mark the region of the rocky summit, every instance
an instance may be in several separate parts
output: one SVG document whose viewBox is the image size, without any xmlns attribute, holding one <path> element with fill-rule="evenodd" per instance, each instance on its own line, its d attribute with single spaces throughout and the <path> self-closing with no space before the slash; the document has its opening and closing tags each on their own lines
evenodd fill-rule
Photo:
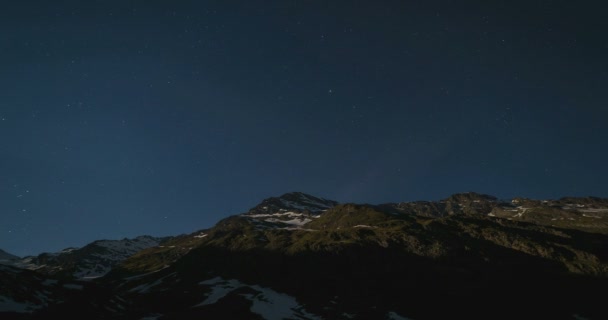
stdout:
<svg viewBox="0 0 608 320">
<path fill-rule="evenodd" d="M 69 249 L 54 255 L 32 257 L 27 261 L 3 252 L 0 271 L 0 318 L 5 319 L 47 319 L 74 316 L 93 319 L 443 319 L 448 318 L 491 319 L 606 319 L 608 315 L 602 293 L 608 283 L 608 199 L 570 197 L 554 200 L 537 200 L 520 197 L 506 200 L 472 192 L 453 195 L 443 200 L 390 203 L 374 205 L 342 203 L 298 192 L 266 199 L 246 212 L 225 218 L 212 227 L 187 234 L 162 239 L 145 236 L 119 243 L 95 242 L 87 249 Z"/>
</svg>

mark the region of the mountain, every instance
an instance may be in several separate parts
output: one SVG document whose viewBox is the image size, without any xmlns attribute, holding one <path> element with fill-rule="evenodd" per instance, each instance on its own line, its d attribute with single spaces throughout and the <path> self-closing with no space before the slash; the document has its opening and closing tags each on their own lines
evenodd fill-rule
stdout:
<svg viewBox="0 0 608 320">
<path fill-rule="evenodd" d="M 258 205 L 250 209 L 246 214 L 250 215 L 265 214 L 272 214 L 289 211 L 304 212 L 312 214 L 316 214 L 324 211 L 338 204 L 338 202 L 314 196 L 299 192 L 293 192 L 287 193 L 279 197 L 272 197 L 265 199 Z"/>
<path fill-rule="evenodd" d="M 569 197 L 556 200 L 535 200 L 524 198 L 515 198 L 509 201 L 502 201 L 492 196 L 470 192 L 452 195 L 446 199 L 435 202 L 423 201 L 383 204 L 379 206 L 386 210 L 391 210 L 400 214 L 408 214 L 429 217 L 442 217 L 461 214 L 467 214 L 480 215 L 506 219 L 512 221 L 520 221 L 556 227 L 575 229 L 591 232 L 608 233 L 608 199 L 592 197 L 582 198 Z"/>
<path fill-rule="evenodd" d="M 19 257 L 11 254 L 5 251 L 0 249 L 0 263 L 2 263 L 4 261 L 10 261 L 19 259 Z"/>
<path fill-rule="evenodd" d="M 32 271 L 5 265 L 0 265 L 0 318 L 5 319 L 19 319 L 38 318 L 37 313 L 44 312 L 42 318 L 47 318 L 57 314 L 92 314 L 98 318 L 105 318 L 113 316 L 112 312 L 104 308 L 97 307 L 103 304 L 112 304 L 115 308 L 120 307 L 121 301 L 115 299 L 110 290 L 104 290 L 89 281 L 64 280 Z"/>
<path fill-rule="evenodd" d="M 70 279 L 91 279 L 103 276 L 108 272 L 116 265 L 130 256 L 147 248 L 160 245 L 162 243 L 169 240 L 171 238 L 159 238 L 148 236 L 140 236 L 133 239 L 111 240 L 101 240 L 95 241 L 81 248 L 68 248 L 56 253 L 43 253 L 37 256 L 30 256 L 19 259 L 14 259 L 0 262 L 1 263 L 24 269 L 32 270 L 44 274 L 53 275 Z"/>
<path fill-rule="evenodd" d="M 269 198 L 246 212 L 223 219 L 211 228 L 169 239 L 157 246 L 147 248 L 123 260 L 106 275 L 87 282 L 76 299 L 59 290 L 54 295 L 65 296 L 63 302 L 52 301 L 37 309 L 10 315 L 17 317 L 44 319 L 74 315 L 94 319 L 200 319 L 392 319 L 495 318 L 604 319 L 608 317 L 601 293 L 608 284 L 608 200 L 597 198 L 564 198 L 557 200 L 534 200 L 523 198 L 504 200 L 477 193 L 456 194 L 443 200 L 373 205 L 348 203 L 344 204 L 300 193 L 290 193 L 277 197 Z M 4 296 L 18 303 L 33 302 L 37 295 L 27 295 L 13 286 L 0 292 L 0 300 Z M 28 271 L 28 275 L 42 279 L 56 276 Z"/>
<path fill-rule="evenodd" d="M 338 202 L 298 192 L 291 192 L 278 197 L 272 197 L 265 199 L 258 205 L 250 209 L 245 213 L 235 216 L 245 219 L 259 228 L 295 230 L 301 228 L 305 224 L 319 217 L 321 213 L 338 204 Z M 203 229 L 190 234 L 178 236 L 168 241 L 161 246 L 153 247 L 142 251 L 125 260 L 122 264 L 130 273 L 137 272 L 152 272 L 166 267 L 174 262 L 202 243 L 208 235 L 209 230 Z M 235 219 L 229 218 L 218 223 L 215 229 L 225 226 L 230 228 L 230 223 Z"/>
<path fill-rule="evenodd" d="M 338 204 L 338 202 L 316 197 L 299 192 L 287 193 L 279 197 L 273 197 L 265 199 L 258 205 L 249 210 L 248 212 L 241 215 L 249 220 L 259 228 L 276 228 L 299 229 L 309 222 L 319 217 L 321 213 Z"/>
</svg>

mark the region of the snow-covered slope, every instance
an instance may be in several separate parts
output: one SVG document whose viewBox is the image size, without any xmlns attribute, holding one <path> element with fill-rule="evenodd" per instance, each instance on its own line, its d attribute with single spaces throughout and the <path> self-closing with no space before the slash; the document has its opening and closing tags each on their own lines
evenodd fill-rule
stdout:
<svg viewBox="0 0 608 320">
<path fill-rule="evenodd" d="M 0 312 L 31 313 L 44 308 L 49 305 L 63 301 L 72 296 L 80 294 L 84 288 L 84 283 L 80 283 L 73 281 L 60 281 L 55 279 L 49 278 L 37 273 L 5 265 L 0 265 Z"/>
<path fill-rule="evenodd" d="M 314 196 L 299 192 L 287 193 L 279 197 L 273 197 L 265 199 L 258 205 L 242 215 L 254 222 L 259 229 L 277 228 L 292 229 L 305 229 L 305 225 L 310 222 L 319 217 L 322 212 L 338 204 L 338 202 Z"/>
<path fill-rule="evenodd" d="M 100 277 L 109 272 L 113 267 L 127 258 L 140 251 L 160 244 L 167 239 L 148 236 L 141 236 L 133 239 L 111 240 L 99 240 L 91 243 L 81 248 L 68 248 L 56 253 L 44 253 L 37 256 L 31 256 L 16 260 L 5 260 L 4 264 L 7 264 L 24 269 L 33 270 L 47 274 L 57 274 L 80 279 L 90 279 Z"/>
<path fill-rule="evenodd" d="M 156 238 L 149 236 L 141 236 L 133 239 L 113 240 L 104 240 L 96 241 L 89 245 L 96 249 L 87 256 L 78 266 L 78 270 L 73 273 L 76 278 L 86 279 L 99 277 L 104 275 L 110 271 L 112 267 L 132 255 L 142 250 L 150 247 L 157 246 L 162 242 L 162 238 Z"/>
<path fill-rule="evenodd" d="M 31 273 L 24 272 L 24 270 L 4 265 L 0 265 L 0 281 L 2 289 L 0 291 L 0 312 L 30 313 L 35 310 L 45 307 L 48 303 L 49 296 L 44 291 L 35 289 L 36 284 L 41 284 L 42 279 Z"/>
<path fill-rule="evenodd" d="M 321 319 L 321 318 L 306 311 L 303 306 L 299 304 L 296 298 L 269 288 L 256 285 L 250 285 L 242 283 L 237 279 L 226 280 L 220 277 L 216 277 L 199 283 L 202 285 L 209 286 L 211 290 L 203 301 L 193 306 L 193 308 L 216 304 L 217 302 L 230 296 L 237 297 L 243 297 L 251 302 L 250 311 L 268 320 L 295 319 Z"/>
<path fill-rule="evenodd" d="M 279 212 L 293 211 L 298 212 L 306 212 L 314 214 L 317 214 L 338 204 L 338 202 L 314 196 L 299 192 L 292 192 L 290 193 L 286 193 L 279 197 L 273 197 L 265 199 L 257 206 L 249 210 L 247 214 L 269 214 Z"/>
<path fill-rule="evenodd" d="M 55 319 L 59 318 L 106 319 L 112 318 L 110 308 L 117 309 L 124 308 L 120 298 L 106 292 L 92 282 L 66 279 L 62 279 L 6 265 L 0 265 L 0 319 Z M 62 317 L 57 317 L 57 311 L 66 315 Z M 100 306 L 101 301 L 108 305 Z"/>
</svg>

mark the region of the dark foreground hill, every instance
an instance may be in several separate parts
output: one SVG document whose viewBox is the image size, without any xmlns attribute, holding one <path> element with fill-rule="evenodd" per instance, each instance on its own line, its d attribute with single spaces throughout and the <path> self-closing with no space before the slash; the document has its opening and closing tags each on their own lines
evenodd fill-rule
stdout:
<svg viewBox="0 0 608 320">
<path fill-rule="evenodd" d="M 438 202 L 420 202 L 374 205 L 341 204 L 301 193 L 290 193 L 280 197 L 267 199 L 246 213 L 226 218 L 212 228 L 176 237 L 130 256 L 103 277 L 87 282 L 75 282 L 59 285 L 46 275 L 12 269 L 0 274 L 0 279 L 19 279 L 0 291 L 0 311 L 10 311 L 9 305 L 20 305 L 21 309 L 3 316 L 44 319 L 72 315 L 84 318 L 165 319 L 440 319 L 448 318 L 604 319 L 608 316 L 602 292 L 608 286 L 608 200 L 596 198 L 570 198 L 543 201 L 520 198 L 506 201 L 475 193 L 459 194 Z M 43 285 L 50 282 L 45 294 L 62 299 L 34 300 L 18 286 L 29 281 Z M 72 298 L 71 292 L 80 288 L 82 294 Z"/>
</svg>

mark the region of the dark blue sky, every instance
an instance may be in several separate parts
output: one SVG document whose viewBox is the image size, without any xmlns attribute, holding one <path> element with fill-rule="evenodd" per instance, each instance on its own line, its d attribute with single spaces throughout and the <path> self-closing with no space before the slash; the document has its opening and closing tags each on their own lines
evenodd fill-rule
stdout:
<svg viewBox="0 0 608 320">
<path fill-rule="evenodd" d="M 55 1 L 15 1 L 2 7 L 0 20 L 0 247 L 19 256 L 83 245 L 97 239 L 116 239 L 141 235 L 174 235 L 208 227 L 227 215 L 243 212 L 267 197 L 295 190 L 344 202 L 374 203 L 441 199 L 458 192 L 475 191 L 502 197 L 558 198 L 567 195 L 608 197 L 608 36 L 608 21 L 601 1 Z"/>
</svg>

